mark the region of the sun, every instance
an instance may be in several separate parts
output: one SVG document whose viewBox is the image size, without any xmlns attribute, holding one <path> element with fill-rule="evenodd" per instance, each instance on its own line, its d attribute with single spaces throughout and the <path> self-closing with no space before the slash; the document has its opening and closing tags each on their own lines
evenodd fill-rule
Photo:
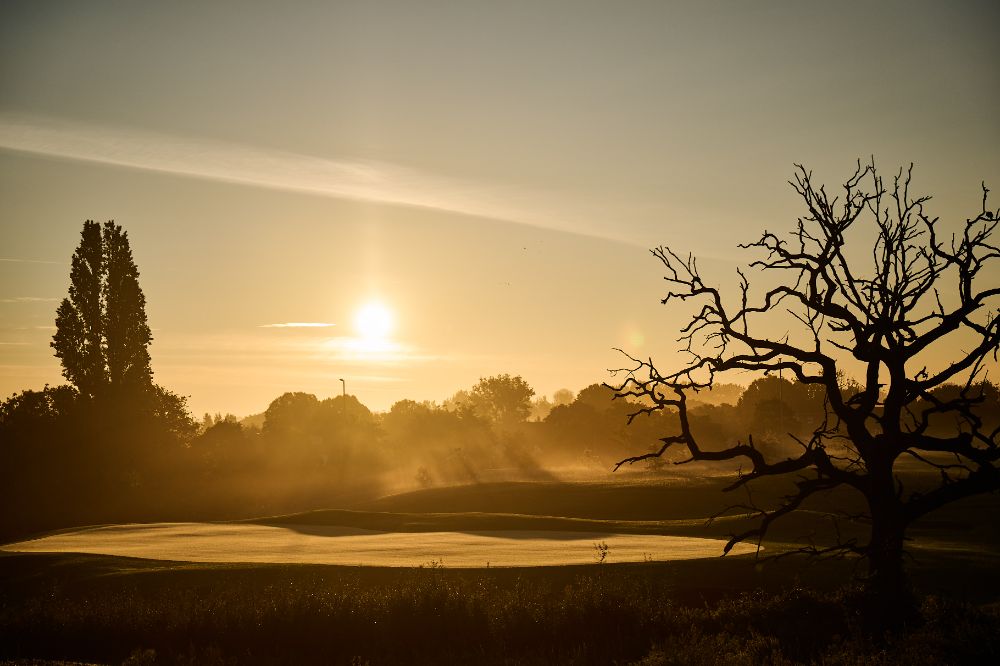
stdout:
<svg viewBox="0 0 1000 666">
<path fill-rule="evenodd" d="M 363 340 L 372 341 L 382 340 L 388 337 L 393 327 L 393 316 L 391 311 L 379 302 L 369 302 L 360 308 L 355 315 L 354 326 L 357 333 Z"/>
</svg>

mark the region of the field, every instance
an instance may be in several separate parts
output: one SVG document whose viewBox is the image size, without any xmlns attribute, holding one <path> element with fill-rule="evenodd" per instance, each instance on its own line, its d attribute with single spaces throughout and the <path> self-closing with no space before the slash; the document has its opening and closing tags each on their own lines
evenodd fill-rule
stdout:
<svg viewBox="0 0 1000 666">
<path fill-rule="evenodd" d="M 624 483 L 507 483 L 432 489 L 364 502 L 348 508 L 217 525 L 216 529 L 280 530 L 323 540 L 323 532 L 371 536 L 361 530 L 427 540 L 433 532 L 472 537 L 486 532 L 515 531 L 575 537 L 586 565 L 461 568 L 459 556 L 418 555 L 409 567 L 183 562 L 65 553 L 3 553 L 0 560 L 4 592 L 0 609 L 0 658 L 67 660 L 101 663 L 643 663 L 970 663 L 995 661 L 1000 645 L 998 538 L 1000 507 L 994 496 L 956 505 L 914 529 L 909 570 L 917 593 L 923 600 L 924 622 L 879 645 L 860 631 L 859 593 L 847 583 L 857 565 L 849 560 L 814 563 L 798 556 L 762 564 L 751 555 L 719 558 L 720 548 L 703 559 L 623 562 L 613 539 L 645 534 L 717 538 L 747 523 L 740 515 L 705 526 L 705 518 L 726 504 L 717 480 L 647 479 Z M 782 553 L 821 535 L 828 506 L 817 505 L 794 516 L 763 545 L 766 554 Z M 610 546 L 603 564 L 592 544 L 603 541 Z M 761 496 L 782 490 L 763 487 Z"/>
<path fill-rule="evenodd" d="M 597 532 L 558 530 L 495 530 L 467 532 L 424 531 L 418 532 L 387 532 L 346 527 L 309 524 L 270 525 L 191 523 L 163 523 L 86 528 L 7 546 L 3 550 L 18 552 L 71 552 L 191 562 L 321 564 L 357 566 L 415 567 L 430 563 L 465 568 L 560 566 L 592 563 L 597 557 L 602 563 L 658 561 L 715 557 L 722 543 L 718 540 L 671 536 L 619 534 L 610 528 Z M 752 545 L 741 544 L 734 555 L 755 551 Z"/>
</svg>

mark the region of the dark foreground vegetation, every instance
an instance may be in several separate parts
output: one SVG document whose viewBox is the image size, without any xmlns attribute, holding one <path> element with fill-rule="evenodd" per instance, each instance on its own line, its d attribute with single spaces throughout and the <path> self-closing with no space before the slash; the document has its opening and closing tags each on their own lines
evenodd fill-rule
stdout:
<svg viewBox="0 0 1000 666">
<path fill-rule="evenodd" d="M 920 612 L 901 628 L 882 636 L 870 633 L 863 588 L 842 585 L 864 570 L 859 559 L 816 561 L 800 556 L 758 563 L 752 556 L 657 563 L 617 564 L 612 551 L 607 563 L 592 566 L 462 570 L 433 563 L 423 568 L 398 569 L 299 565 L 221 565 L 150 561 L 89 555 L 0 553 L 0 660 L 39 660 L 145 664 L 289 663 L 730 664 L 797 663 L 856 664 L 995 664 L 1000 648 L 1000 571 L 997 554 L 1000 543 L 1000 505 L 992 495 L 953 504 L 914 530 L 909 569 Z M 323 511 L 265 520 L 270 524 L 337 524 L 391 531 L 471 531 L 487 529 L 542 529 L 656 533 L 721 537 L 754 517 L 732 518 L 705 525 L 703 518 L 720 506 L 722 478 L 694 482 L 678 480 L 655 483 L 502 483 L 426 489 L 359 504 L 355 511 Z M 786 553 L 800 546 L 831 507 L 818 504 L 776 526 L 764 554 Z"/>
<path fill-rule="evenodd" d="M 452 569 L 433 562 L 423 568 L 398 569 L 301 565 L 189 564 L 70 554 L 0 554 L 0 659 L 146 664 L 299 663 L 652 664 L 967 664 L 996 663 L 1000 651 L 999 505 L 993 495 L 955 503 L 915 530 L 908 569 L 918 602 L 918 614 L 897 630 L 874 635 L 863 585 L 843 586 L 864 569 L 859 558 L 818 561 L 798 555 L 761 563 L 751 556 L 617 565 L 613 551 L 605 564 L 517 569 Z M 270 524 L 337 524 L 391 531 L 514 529 L 582 529 L 721 537 L 753 516 L 705 525 L 702 517 L 717 505 L 721 480 L 694 482 L 665 483 L 503 483 L 427 489 L 364 503 L 364 511 L 325 511 L 265 520 Z M 764 544 L 766 554 L 788 553 L 811 537 L 809 529 L 828 508 L 818 503 L 812 511 L 780 523 Z"/>
<path fill-rule="evenodd" d="M 923 597 L 920 617 L 887 638 L 867 634 L 861 588 L 831 588 L 827 581 L 842 577 L 845 562 L 804 569 L 800 560 L 760 568 L 749 558 L 627 565 L 487 570 L 345 568 L 316 566 L 205 566 L 74 555 L 5 555 L 0 558 L 5 591 L 0 612 L 0 660 L 38 659 L 141 664 L 305 663 L 716 664 L 813 663 L 834 664 L 949 664 L 996 663 L 1000 653 L 1000 614 L 996 605 L 973 605 L 939 596 Z M 936 576 L 944 561 L 917 575 Z"/>
</svg>

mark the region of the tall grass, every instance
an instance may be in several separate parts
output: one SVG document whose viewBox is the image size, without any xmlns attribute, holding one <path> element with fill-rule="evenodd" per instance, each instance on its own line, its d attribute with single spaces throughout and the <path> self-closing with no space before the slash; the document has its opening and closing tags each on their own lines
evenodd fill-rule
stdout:
<svg viewBox="0 0 1000 666">
<path fill-rule="evenodd" d="M 876 643 L 860 627 L 856 594 L 848 589 L 830 594 L 791 589 L 778 593 L 749 593 L 707 603 L 677 595 L 669 577 L 648 575 L 644 570 L 596 566 L 570 575 L 548 576 L 542 571 L 462 571 L 437 568 L 385 571 L 376 576 L 361 571 L 289 567 L 263 574 L 253 569 L 205 571 L 190 575 L 170 570 L 47 583 L 4 594 L 0 606 L 0 659 L 43 658 L 117 663 L 356 663 L 599 664 L 636 662 L 645 664 L 874 663 L 999 663 L 1000 618 L 996 612 L 928 597 L 923 606 L 923 623 Z"/>
</svg>

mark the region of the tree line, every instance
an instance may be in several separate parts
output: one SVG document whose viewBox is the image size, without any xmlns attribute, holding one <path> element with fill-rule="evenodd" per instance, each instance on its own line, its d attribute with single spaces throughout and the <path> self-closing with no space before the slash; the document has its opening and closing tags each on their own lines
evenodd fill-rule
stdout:
<svg viewBox="0 0 1000 666">
<path fill-rule="evenodd" d="M 21 533 L 83 523 L 137 520 L 242 517 L 328 506 L 386 490 L 514 478 L 553 479 L 553 469 L 574 466 L 605 473 L 618 458 L 637 448 L 649 449 L 673 415 L 655 415 L 627 429 L 625 423 L 634 404 L 617 400 L 609 388 L 595 384 L 575 394 L 565 389 L 541 398 L 522 377 L 503 374 L 483 378 L 439 404 L 402 399 L 384 413 L 375 413 L 350 394 L 327 399 L 300 392 L 281 394 L 262 415 L 241 420 L 228 415 L 194 420 L 183 398 L 154 382 L 149 350 L 153 340 L 127 233 L 118 224 L 86 221 L 72 259 L 68 294 L 58 307 L 52 345 L 68 384 L 15 394 L 0 404 L 0 485 L 4 504 L 3 533 Z M 761 410 L 756 401 L 735 406 L 743 421 L 752 421 Z M 717 396 L 739 396 L 721 386 Z M 765 394 L 752 386 L 747 395 Z M 706 404 L 706 411 L 724 407 Z"/>
</svg>

